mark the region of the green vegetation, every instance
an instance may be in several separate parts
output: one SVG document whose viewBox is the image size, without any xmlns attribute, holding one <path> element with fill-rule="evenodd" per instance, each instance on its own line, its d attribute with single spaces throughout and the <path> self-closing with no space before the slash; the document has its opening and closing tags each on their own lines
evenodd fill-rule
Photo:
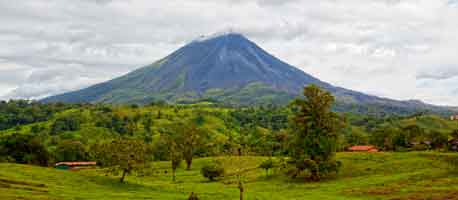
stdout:
<svg viewBox="0 0 458 200">
<path fill-rule="evenodd" d="M 127 175 L 135 171 L 142 169 L 151 156 L 147 149 L 147 147 L 143 141 L 125 138 L 119 138 L 107 143 L 96 144 L 91 150 L 94 150 L 96 155 L 95 158 L 99 163 L 99 165 L 103 167 L 113 174 L 118 174 L 118 172 L 121 172 L 121 176 L 120 181 L 122 183 Z"/>
<path fill-rule="evenodd" d="M 221 163 L 215 161 L 215 162 L 204 165 L 201 169 L 201 174 L 205 177 L 209 179 L 210 181 L 214 181 L 215 179 L 224 175 L 224 168 Z"/>
<path fill-rule="evenodd" d="M 87 199 L 217 199 L 318 199 L 451 199 L 457 180 L 458 156 L 448 152 L 458 152 L 458 123 L 439 116 L 421 113 L 409 116 L 382 116 L 375 114 L 336 113 L 332 109 L 335 97 L 315 86 L 304 88 L 304 98 L 293 101 L 289 106 L 223 107 L 210 101 L 170 105 L 164 102 L 154 102 L 146 106 L 132 105 L 78 105 L 38 104 L 31 102 L 23 106 L 38 106 L 42 110 L 52 110 L 46 117 L 32 120 L 19 126 L 2 125 L 10 128 L 0 131 L 0 163 L 0 190 L 8 198 L 41 199 L 45 198 L 70 199 L 78 198 Z M 28 164 L 51 167 L 56 162 L 67 161 L 97 161 L 98 169 L 73 172 L 6 163 Z M 373 145 L 387 153 L 338 153 L 354 145 Z M 24 112 L 0 113 L 1 118 L 20 119 Z M 2 105 L 8 107 L 18 107 L 14 101 Z M 419 192 L 434 187 L 427 195 Z"/>
<path fill-rule="evenodd" d="M 292 155 L 296 167 L 296 171 L 293 176 L 295 177 L 301 172 L 307 169 L 310 173 L 310 180 L 319 181 L 321 177 L 326 175 L 331 172 L 337 172 L 341 162 L 337 162 L 334 157 L 337 149 L 337 139 L 339 134 L 338 130 L 341 123 L 339 116 L 335 113 L 331 111 L 331 107 L 334 101 L 334 97 L 328 92 L 324 91 L 313 85 L 304 89 L 305 100 L 299 99 L 293 102 L 293 110 L 297 110 L 291 118 L 293 130 Z"/>
<path fill-rule="evenodd" d="M 47 120 L 51 118 L 53 114 L 70 108 L 76 106 L 76 105 L 63 104 L 59 103 L 46 104 L 42 104 L 25 100 L 13 100 L 8 102 L 0 101 L 0 130 L 3 130 L 15 127 L 19 128 L 20 125 L 28 124 Z"/>
<path fill-rule="evenodd" d="M 280 170 L 274 170 L 270 176 L 266 178 L 264 170 L 256 167 L 267 158 L 261 157 L 243 157 L 246 165 L 255 169 L 245 174 L 245 199 L 306 199 L 353 200 L 366 199 L 370 200 L 389 199 L 407 200 L 412 199 L 456 199 L 458 188 L 458 174 L 450 174 L 450 164 L 446 161 L 448 157 L 457 157 L 457 155 L 438 153 L 426 153 L 412 152 L 410 153 L 338 153 L 337 157 L 343 164 L 339 174 L 335 180 L 325 180 L 321 182 L 312 182 L 306 183 L 285 177 Z M 112 176 L 105 176 L 104 171 L 90 170 L 73 172 L 27 165 L 7 164 L 0 164 L 0 194 L 3 200 L 16 199 L 150 199 L 187 199 L 193 191 L 201 199 L 239 199 L 238 185 L 234 177 L 223 177 L 217 181 L 210 182 L 200 174 L 200 169 L 205 165 L 219 158 L 224 164 L 234 159 L 226 156 L 216 158 L 200 158 L 195 160 L 193 170 L 187 170 L 183 167 L 177 170 L 177 182 L 171 182 L 171 174 L 164 172 L 169 169 L 169 162 L 154 162 L 140 174 L 128 177 L 122 185 L 117 178 Z M 236 169 L 228 168 L 226 174 L 231 173 Z"/>
</svg>

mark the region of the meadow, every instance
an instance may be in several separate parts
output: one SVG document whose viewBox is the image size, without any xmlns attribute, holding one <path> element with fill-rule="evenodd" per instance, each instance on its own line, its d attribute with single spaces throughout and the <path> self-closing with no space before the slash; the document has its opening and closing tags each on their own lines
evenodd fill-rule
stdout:
<svg viewBox="0 0 458 200">
<path fill-rule="evenodd" d="M 397 153 L 379 152 L 381 153 L 337 153 L 337 159 L 343 162 L 340 172 L 334 177 L 317 182 L 307 182 L 299 177 L 295 179 L 284 175 L 281 170 L 274 170 L 267 174 L 264 170 L 256 168 L 267 157 L 243 157 L 239 159 L 234 157 L 221 157 L 199 158 L 194 161 L 193 167 L 190 171 L 184 170 L 184 164 L 177 170 L 177 182 L 172 181 L 169 162 L 153 162 L 143 172 L 128 176 L 125 183 L 120 183 L 118 177 L 105 174 L 102 169 L 74 171 L 68 171 L 36 166 L 5 163 L 0 163 L 0 196 L 2 200 L 23 199 L 126 199 L 186 199 L 191 192 L 197 193 L 199 199 L 238 199 L 239 195 L 236 183 L 229 175 L 211 183 L 200 174 L 200 170 L 203 165 L 215 159 L 221 160 L 227 167 L 226 174 L 230 174 L 233 166 L 253 169 L 243 176 L 245 184 L 245 198 L 250 200 L 265 199 L 306 199 L 335 200 L 370 199 L 377 200 L 381 199 L 402 200 L 424 199 L 451 200 L 458 199 L 458 175 L 456 167 L 450 164 L 447 160 L 458 155 L 454 154 L 431 152 L 419 152 Z"/>
</svg>

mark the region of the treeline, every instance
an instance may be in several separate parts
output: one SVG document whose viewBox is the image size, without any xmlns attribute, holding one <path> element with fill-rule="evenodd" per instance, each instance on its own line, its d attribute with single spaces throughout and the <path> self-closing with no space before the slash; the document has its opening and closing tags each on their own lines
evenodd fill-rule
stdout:
<svg viewBox="0 0 458 200">
<path fill-rule="evenodd" d="M 13 100 L 9 101 L 0 101 L 0 130 L 3 130 L 27 124 L 49 120 L 54 114 L 73 107 L 78 106 L 69 104 L 57 103 L 43 104 L 38 102 L 25 100 Z"/>
<path fill-rule="evenodd" d="M 339 163 L 333 159 L 334 152 L 343 151 L 348 147 L 355 145 L 374 145 L 385 151 L 433 150 L 458 151 L 458 124 L 442 118 L 421 113 L 409 116 L 393 116 L 363 115 L 348 113 L 335 114 L 330 107 L 334 102 L 332 96 L 314 87 L 304 90 L 305 100 L 296 100 L 288 106 L 275 106 L 271 105 L 243 108 L 229 108 L 217 106 L 213 104 L 183 104 L 169 105 L 164 102 L 156 102 L 146 106 L 132 105 L 89 105 L 43 104 L 26 101 L 13 101 L 1 103 L 0 119 L 7 119 L 0 122 L 0 126 L 9 130 L 0 131 L 0 161 L 15 162 L 47 166 L 60 161 L 83 161 L 96 160 L 105 167 L 114 166 L 124 169 L 126 174 L 137 167 L 123 164 L 131 157 L 141 161 L 156 160 L 171 161 L 174 170 L 182 159 L 186 162 L 186 168 L 191 168 L 193 157 L 201 157 L 227 155 L 253 155 L 287 157 L 294 158 L 294 169 L 302 169 L 290 171 L 292 175 L 309 168 L 315 170 L 336 171 Z M 122 146 L 133 151 L 145 151 L 144 157 L 138 158 L 116 146 Z M 319 174 L 313 174 L 312 179 L 319 179 Z M 108 160 L 116 157 L 118 161 Z M 115 152 L 120 155 L 110 155 Z"/>
</svg>

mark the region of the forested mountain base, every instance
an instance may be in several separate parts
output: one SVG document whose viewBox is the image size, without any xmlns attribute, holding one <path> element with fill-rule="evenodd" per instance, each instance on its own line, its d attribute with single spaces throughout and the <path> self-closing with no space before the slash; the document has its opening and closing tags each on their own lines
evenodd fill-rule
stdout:
<svg viewBox="0 0 458 200">
<path fill-rule="evenodd" d="M 124 106 L 102 105 L 62 105 L 54 112 L 45 118 L 40 118 L 41 122 L 30 122 L 20 126 L 3 125 L 13 127 L 6 130 L 0 131 L 0 141 L 12 141 L 17 140 L 34 141 L 48 151 L 49 163 L 60 161 L 91 159 L 91 154 L 90 146 L 94 144 L 120 137 L 125 137 L 138 139 L 157 148 L 153 156 L 155 160 L 162 160 L 167 159 L 164 141 L 160 141 L 160 136 L 178 122 L 198 124 L 210 138 L 211 144 L 203 149 L 196 149 L 198 156 L 213 156 L 228 153 L 226 149 L 240 147 L 251 154 L 268 156 L 273 155 L 285 155 L 289 153 L 287 147 L 290 140 L 290 129 L 289 118 L 291 111 L 288 107 L 268 106 L 241 108 L 228 108 L 216 106 L 210 103 L 205 103 L 182 105 L 169 105 L 160 103 L 145 106 L 129 105 Z M 457 137 L 458 122 L 434 115 L 390 116 L 383 117 L 342 113 L 345 124 L 339 131 L 338 150 L 342 151 L 353 145 L 375 145 L 384 150 L 395 150 L 399 151 L 435 149 L 440 150 L 447 150 L 452 147 L 450 141 Z M 71 146 L 85 151 L 69 158 L 62 155 L 58 151 L 66 151 L 65 148 Z M 10 113 L 9 118 L 21 118 Z M 54 106 L 45 104 L 40 107 Z M 34 156 L 26 156 L 29 160 Z M 20 163 L 32 162 L 25 160 Z M 12 159 L 3 157 L 3 160 Z"/>
<path fill-rule="evenodd" d="M 312 85 L 304 89 L 304 99 L 299 99 L 284 107 L 268 106 L 241 108 L 222 107 L 208 102 L 169 105 L 164 103 L 154 103 L 147 106 L 86 104 L 61 105 L 56 109 L 56 104 L 27 104 L 22 110 L 29 112 L 27 107 L 49 110 L 45 118 L 37 118 L 21 125 L 0 131 L 0 162 L 53 166 L 55 162 L 97 161 L 96 169 L 71 174 L 49 169 L 10 164 L 0 164 L 6 173 L 0 172 L 0 182 L 6 198 L 53 198 L 72 199 L 77 196 L 89 197 L 91 190 L 94 199 L 104 199 L 108 192 L 113 198 L 128 199 L 182 199 L 190 193 L 190 199 L 231 199 L 233 195 L 238 193 L 240 199 L 269 199 L 274 195 L 280 199 L 358 199 L 360 194 L 366 199 L 416 199 L 418 194 L 420 199 L 454 199 L 455 187 L 449 183 L 455 183 L 458 164 L 458 156 L 454 154 L 458 149 L 458 123 L 440 116 L 420 114 L 402 117 L 398 116 L 359 115 L 348 113 L 336 113 L 331 109 L 335 99 L 330 93 Z M 382 150 L 386 153 L 344 153 L 335 154 L 356 145 Z M 23 112 L 10 113 L 9 119 L 20 119 Z M 387 153 L 394 151 L 426 151 L 422 153 Z M 433 188 L 428 194 L 421 194 L 421 190 Z M 83 184 L 74 186 L 72 178 Z M 76 169 L 72 163 L 67 163 L 69 169 Z M 7 173 L 14 168 L 20 170 L 15 173 Z M 82 186 L 81 191 L 68 189 Z M 40 177 L 35 181 L 29 181 L 30 177 Z"/>
</svg>

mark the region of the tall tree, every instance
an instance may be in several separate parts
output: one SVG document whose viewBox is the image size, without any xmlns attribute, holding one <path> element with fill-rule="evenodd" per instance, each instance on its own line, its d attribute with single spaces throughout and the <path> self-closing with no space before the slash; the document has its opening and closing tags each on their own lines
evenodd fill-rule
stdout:
<svg viewBox="0 0 458 200">
<path fill-rule="evenodd" d="M 205 130 L 202 128 L 203 120 L 204 120 L 199 114 L 198 116 L 187 120 L 178 121 L 170 126 L 168 139 L 172 141 L 176 147 L 175 150 L 177 151 L 181 151 L 181 157 L 185 160 L 186 164 L 186 169 L 189 170 L 191 169 L 193 157 L 195 156 L 197 150 L 201 148 L 204 145 L 208 135 L 207 135 Z"/>
<path fill-rule="evenodd" d="M 142 140 L 131 139 L 123 138 L 119 138 L 107 143 L 96 145 L 94 150 L 96 151 L 96 157 L 99 164 L 105 167 L 112 173 L 116 174 L 121 172 L 120 182 L 124 182 L 126 176 L 134 171 L 137 171 L 143 168 L 145 163 L 150 159 L 147 146 L 145 144 Z"/>
<path fill-rule="evenodd" d="M 318 181 L 321 175 L 324 175 L 328 172 L 337 169 L 339 163 L 335 161 L 335 153 L 337 148 L 338 130 L 341 124 L 341 120 L 337 114 L 331 111 L 331 107 L 334 102 L 334 98 L 329 92 L 325 91 L 314 85 L 311 85 L 304 88 L 303 94 L 305 99 L 297 99 L 292 102 L 292 106 L 293 114 L 291 118 L 291 124 L 296 131 L 294 133 L 294 141 L 292 145 L 292 156 L 295 160 L 298 171 L 299 172 L 307 168 L 311 173 L 312 180 Z"/>
<path fill-rule="evenodd" d="M 167 150 L 169 155 L 169 159 L 171 163 L 172 173 L 172 179 L 174 183 L 176 180 L 176 171 L 180 164 L 183 158 L 182 148 L 181 141 L 182 139 L 177 133 L 167 131 L 161 135 L 162 139 L 164 140 L 167 145 Z"/>
<path fill-rule="evenodd" d="M 86 148 L 82 142 L 75 140 L 62 140 L 57 144 L 55 152 L 55 160 L 59 162 L 64 161 L 85 161 L 87 158 L 87 152 Z"/>
</svg>

